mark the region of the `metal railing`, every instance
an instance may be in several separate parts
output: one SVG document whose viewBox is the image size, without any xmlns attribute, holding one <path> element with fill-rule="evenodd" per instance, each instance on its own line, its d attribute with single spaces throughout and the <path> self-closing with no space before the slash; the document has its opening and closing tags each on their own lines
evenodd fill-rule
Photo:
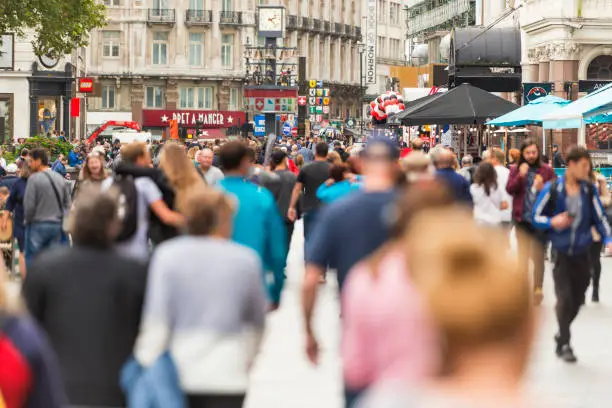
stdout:
<svg viewBox="0 0 612 408">
<path fill-rule="evenodd" d="M 332 31 L 331 27 L 331 23 L 328 21 L 324 21 L 323 24 L 323 31 L 330 33 Z"/>
<path fill-rule="evenodd" d="M 220 17 L 219 24 L 234 25 L 242 25 L 243 18 L 242 17 L 242 12 L 238 11 L 221 11 L 220 13 Z"/>
<path fill-rule="evenodd" d="M 350 25 L 346 24 L 344 26 L 344 35 L 348 37 L 350 37 L 352 34 L 352 29 Z"/>
<path fill-rule="evenodd" d="M 190 9 L 186 11 L 186 23 L 193 25 L 206 25 L 212 23 L 213 17 L 212 10 L 198 10 Z"/>
<path fill-rule="evenodd" d="M 172 24 L 176 22 L 175 9 L 148 9 L 147 17 L 147 21 L 150 23 L 168 24 Z"/>
<path fill-rule="evenodd" d="M 360 27 L 354 26 L 353 29 L 353 36 L 354 36 L 356 40 L 362 40 L 361 28 Z"/>
<path fill-rule="evenodd" d="M 321 20 L 317 19 L 313 19 L 312 22 L 312 29 L 315 31 L 321 31 L 322 27 Z"/>
<path fill-rule="evenodd" d="M 452 0 L 443 5 L 424 11 L 409 18 L 409 22 L 407 31 L 407 35 L 413 35 L 444 23 L 469 11 L 471 6 L 470 0 Z"/>
<path fill-rule="evenodd" d="M 294 15 L 289 15 L 287 19 L 287 29 L 290 30 L 294 30 L 298 28 L 298 17 Z"/>
<path fill-rule="evenodd" d="M 341 23 L 334 23 L 334 32 L 339 35 L 345 34 L 344 33 L 343 24 Z"/>
</svg>

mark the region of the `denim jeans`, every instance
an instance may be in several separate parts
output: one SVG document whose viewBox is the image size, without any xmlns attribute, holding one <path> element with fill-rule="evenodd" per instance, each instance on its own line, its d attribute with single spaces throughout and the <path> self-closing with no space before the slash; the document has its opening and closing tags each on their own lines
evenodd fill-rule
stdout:
<svg viewBox="0 0 612 408">
<path fill-rule="evenodd" d="M 36 222 L 26 226 L 26 237 L 25 251 L 26 265 L 30 263 L 37 254 L 44 250 L 56 245 L 65 244 L 64 235 L 61 222 Z"/>
<path fill-rule="evenodd" d="M 303 220 L 304 242 L 304 253 L 307 254 L 308 243 L 314 229 L 318 214 L 318 210 L 312 210 L 314 211 L 309 211 L 303 214 Z"/>
</svg>

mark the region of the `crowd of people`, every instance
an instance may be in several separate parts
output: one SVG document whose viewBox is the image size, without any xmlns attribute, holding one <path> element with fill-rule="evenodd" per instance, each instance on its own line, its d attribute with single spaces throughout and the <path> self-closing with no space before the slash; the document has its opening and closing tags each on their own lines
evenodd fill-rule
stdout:
<svg viewBox="0 0 612 408">
<path fill-rule="evenodd" d="M 401 158 L 402 141 L 375 138 L 362 145 L 314 137 L 306 139 L 279 138 L 274 144 L 255 140 L 225 141 L 77 145 L 68 159 L 60 155 L 53 163 L 44 148 L 21 152 L 17 163 L 5 164 L 7 174 L 0 183 L 6 188 L 0 230 L 12 220 L 14 236 L 24 255 L 20 260 L 23 304 L 10 296 L 3 279 L 0 288 L 0 407 L 181 407 L 242 408 L 249 390 L 249 376 L 265 334 L 266 315 L 282 306 L 287 260 L 299 219 L 303 224 L 305 269 L 302 290 L 306 357 L 315 365 L 319 360 L 319 342 L 313 321 L 319 286 L 335 271 L 341 298 L 343 377 L 346 406 L 368 408 L 495 406 L 521 407 L 534 403 L 520 389 L 536 327 L 534 307 L 542 301 L 546 245 L 552 245 L 558 329 L 553 350 L 564 362 L 575 363 L 570 330 L 592 281 L 592 300 L 598 302 L 602 247 L 612 248 L 612 234 L 606 212 L 611 200 L 605 181 L 595 173 L 588 152 L 579 146 L 556 158 L 566 166 L 564 175 L 557 178 L 533 141 L 527 139 L 519 150 L 506 152 L 494 147 L 483 152 L 482 157 L 462 156 L 442 145 L 425 152 L 418 138 Z M 70 168 L 78 170 L 77 180 L 67 180 Z M 511 250 L 515 235 L 518 251 Z"/>
</svg>

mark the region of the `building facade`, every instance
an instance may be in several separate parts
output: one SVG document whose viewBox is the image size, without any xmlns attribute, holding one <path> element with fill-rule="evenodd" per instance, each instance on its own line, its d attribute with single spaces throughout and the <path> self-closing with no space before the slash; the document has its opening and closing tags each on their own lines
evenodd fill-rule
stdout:
<svg viewBox="0 0 612 408">
<path fill-rule="evenodd" d="M 141 123 L 145 129 L 159 135 L 163 132 L 167 119 L 176 116 L 180 119 L 190 112 L 198 114 L 189 116 L 197 120 L 217 112 L 224 117 L 223 123 L 208 123 L 212 135 L 216 134 L 214 130 L 243 125 L 245 118 L 244 88 L 247 71 L 245 51 L 250 45 L 263 45 L 264 39 L 258 37 L 256 23 L 258 4 L 282 4 L 286 8 L 285 38 L 278 43 L 287 47 L 297 47 L 299 55 L 307 57 L 309 78 L 330 82 L 332 95 L 331 114 L 339 117 L 356 110 L 358 105 L 358 54 L 356 44 L 360 37 L 360 2 L 356 0 L 323 1 L 307 0 L 264 1 L 246 0 L 103 0 L 107 7 L 109 23 L 102 29 L 93 31 L 87 57 L 88 76 L 95 78 L 95 93 L 87 97 L 87 122 L 90 131 L 98 125 L 109 120 L 132 120 Z"/>
<path fill-rule="evenodd" d="M 0 48 L 0 143 L 4 144 L 22 138 L 62 131 L 68 135 L 72 134 L 74 121 L 70 116 L 70 102 L 75 93 L 74 79 L 81 67 L 83 55 L 76 51 L 72 55 L 62 56 L 58 58 L 39 58 L 34 54 L 31 42 L 33 37 L 29 33 L 22 37 L 6 32 L 2 37 L 2 44 Z"/>
</svg>

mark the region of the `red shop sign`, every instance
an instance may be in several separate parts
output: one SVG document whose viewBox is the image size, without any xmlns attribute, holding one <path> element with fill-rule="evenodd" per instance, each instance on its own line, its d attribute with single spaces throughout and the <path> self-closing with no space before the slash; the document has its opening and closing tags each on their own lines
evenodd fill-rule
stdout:
<svg viewBox="0 0 612 408">
<path fill-rule="evenodd" d="M 92 78 L 79 78 L 78 81 L 78 92 L 83 93 L 92 93 L 93 91 L 93 82 L 94 82 Z"/>
<path fill-rule="evenodd" d="M 177 120 L 179 126 L 188 127 L 194 127 L 198 124 L 199 127 L 212 129 L 223 128 L 229 128 L 235 126 L 240 126 L 244 124 L 246 120 L 246 114 L 242 111 L 214 111 L 192 110 L 162 110 L 144 109 L 142 112 L 142 123 L 143 127 L 167 127 L 169 124 L 168 120 Z"/>
</svg>

